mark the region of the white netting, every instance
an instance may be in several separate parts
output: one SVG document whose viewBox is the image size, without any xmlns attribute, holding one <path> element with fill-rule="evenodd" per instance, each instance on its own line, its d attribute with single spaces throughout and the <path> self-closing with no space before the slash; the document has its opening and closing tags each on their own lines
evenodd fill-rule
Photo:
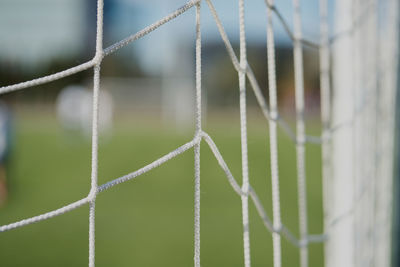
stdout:
<svg viewBox="0 0 400 267">
<path fill-rule="evenodd" d="M 325 210 L 329 209 L 332 199 L 329 195 L 330 176 L 332 171 L 329 163 L 332 137 L 338 130 L 355 121 L 357 113 L 353 114 L 351 121 L 342 121 L 338 124 L 331 125 L 331 116 L 330 47 L 337 41 L 354 34 L 366 18 L 363 9 L 357 16 L 350 28 L 329 37 L 328 20 L 328 0 L 320 0 L 320 43 L 316 43 L 303 38 L 301 27 L 300 0 L 294 0 L 294 11 L 293 15 L 294 27 L 293 31 L 276 7 L 273 0 L 265 0 L 268 21 L 267 26 L 267 47 L 269 102 L 268 106 L 246 56 L 246 45 L 244 21 L 244 0 L 239 0 L 240 59 L 238 59 L 235 53 L 211 0 L 205 0 L 214 19 L 233 65 L 239 77 L 242 169 L 242 187 L 233 176 L 212 138 L 201 129 L 201 44 L 200 11 L 201 0 L 192 0 L 170 14 L 140 31 L 108 47 L 103 49 L 103 0 L 97 0 L 97 19 L 96 52 L 94 58 L 87 62 L 63 71 L 33 80 L 12 85 L 0 87 L 0 94 L 23 89 L 57 80 L 91 68 L 94 70 L 92 141 L 91 189 L 87 197 L 53 211 L 6 225 L 0 226 L 0 232 L 6 231 L 51 218 L 73 210 L 85 204 L 89 204 L 89 266 L 93 267 L 95 260 L 95 206 L 97 194 L 119 184 L 135 178 L 157 167 L 194 147 L 195 156 L 194 231 L 194 266 L 200 267 L 200 142 L 206 141 L 235 192 L 242 198 L 244 265 L 250 267 L 250 250 L 248 198 L 250 197 L 267 230 L 273 234 L 274 267 L 281 267 L 281 236 L 285 238 L 293 245 L 299 248 L 301 267 L 308 267 L 308 247 L 310 243 L 326 241 L 329 237 L 331 227 L 339 224 L 348 215 L 344 213 L 325 221 L 325 232 L 317 235 L 309 235 L 307 223 L 307 205 L 305 159 L 305 143 L 323 144 L 323 174 L 324 180 Z M 141 38 L 194 7 L 196 10 L 196 39 L 195 43 L 196 67 L 196 109 L 195 116 L 196 128 L 194 138 L 180 147 L 138 170 L 101 185 L 97 185 L 98 155 L 98 126 L 100 79 L 100 69 L 103 58 L 134 41 Z M 248 170 L 246 111 L 246 77 L 249 81 L 265 119 L 269 122 L 269 130 L 271 166 L 273 220 L 271 221 L 250 182 Z M 290 137 L 296 147 L 300 238 L 296 237 L 281 221 L 279 186 L 277 129 L 278 125 Z M 280 116 L 278 110 L 274 35 L 273 20 L 274 15 L 286 31 L 294 46 L 295 97 L 296 109 L 296 132 Z M 305 131 L 304 110 L 303 45 L 320 51 L 321 119 L 323 126 L 322 136 L 308 136 Z M 393 88 L 392 80 L 386 78 L 386 86 Z M 390 10 L 395 13 L 397 4 L 394 0 Z M 348 208 L 353 214 L 355 205 Z M 388 68 L 393 67 L 396 63 L 390 62 Z M 381 203 L 387 208 L 389 203 Z M 398 15 L 394 13 L 395 21 Z M 360 110 L 366 105 L 361 105 Z M 385 192 L 385 188 L 379 190 Z"/>
</svg>

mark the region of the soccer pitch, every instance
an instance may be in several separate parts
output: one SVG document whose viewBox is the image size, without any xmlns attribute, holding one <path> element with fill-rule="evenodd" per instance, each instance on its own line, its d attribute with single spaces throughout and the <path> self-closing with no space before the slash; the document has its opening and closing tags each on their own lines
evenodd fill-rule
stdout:
<svg viewBox="0 0 400 267">
<path fill-rule="evenodd" d="M 98 195 L 96 206 L 96 266 L 193 266 L 193 229 L 194 153 L 192 149 L 152 171 L 120 185 Z M 15 147 L 9 171 L 9 199 L 7 205 L 0 209 L 0 224 L 5 224 L 58 208 L 86 196 L 90 188 L 90 140 L 74 138 L 62 131 L 54 119 L 24 116 L 16 121 Z M 41 222 L 0 234 L 0 266 L 86 266 L 88 253 L 88 204 L 69 213 Z M 241 206 L 240 197 L 235 194 L 207 145 L 201 143 L 201 266 L 243 266 Z M 103 138 L 99 150 L 99 185 L 138 169 L 192 139 L 192 132 L 177 134 L 151 123 L 122 121 L 116 123 L 112 136 Z M 272 218 L 268 131 L 266 120 L 256 119 L 249 121 L 249 166 L 250 182 L 257 192 L 268 213 Z M 283 221 L 294 233 L 298 234 L 297 191 L 295 145 L 283 133 L 279 131 L 279 153 L 280 189 Z M 221 119 L 209 119 L 205 128 L 216 143 L 237 181 L 241 184 L 240 124 Z M 320 146 L 309 144 L 307 148 L 308 210 L 310 235 L 322 233 L 322 196 Z M 252 266 L 272 266 L 272 235 L 264 227 L 252 203 L 250 203 L 250 233 Z M 283 266 L 298 266 L 298 250 L 283 239 Z M 310 266 L 322 266 L 322 244 L 310 244 Z"/>
</svg>

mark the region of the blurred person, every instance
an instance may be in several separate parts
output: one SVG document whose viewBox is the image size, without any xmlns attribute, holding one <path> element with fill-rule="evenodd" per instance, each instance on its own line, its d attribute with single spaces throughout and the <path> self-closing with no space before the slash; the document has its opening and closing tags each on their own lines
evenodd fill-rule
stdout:
<svg viewBox="0 0 400 267">
<path fill-rule="evenodd" d="M 2 206 L 6 203 L 8 195 L 7 178 L 7 166 L 9 161 L 12 144 L 12 119 L 11 112 L 6 103 L 0 101 L 0 206 Z"/>
</svg>

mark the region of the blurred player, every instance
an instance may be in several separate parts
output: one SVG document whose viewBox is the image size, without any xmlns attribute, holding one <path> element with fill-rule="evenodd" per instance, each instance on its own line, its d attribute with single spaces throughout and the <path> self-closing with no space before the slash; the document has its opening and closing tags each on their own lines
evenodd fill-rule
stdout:
<svg viewBox="0 0 400 267">
<path fill-rule="evenodd" d="M 4 205 L 7 199 L 8 194 L 7 183 L 7 166 L 9 159 L 11 148 L 12 140 L 12 123 L 11 112 L 7 106 L 4 102 L 0 102 L 0 206 Z"/>
</svg>

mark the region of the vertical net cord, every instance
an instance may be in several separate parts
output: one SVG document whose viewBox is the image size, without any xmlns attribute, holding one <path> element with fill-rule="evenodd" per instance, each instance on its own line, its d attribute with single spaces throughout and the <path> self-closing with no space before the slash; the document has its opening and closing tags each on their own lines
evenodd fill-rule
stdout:
<svg viewBox="0 0 400 267">
<path fill-rule="evenodd" d="M 305 143 L 306 139 L 305 132 L 304 111 L 305 107 L 304 100 L 304 74 L 302 45 L 300 40 L 302 39 L 301 21 L 300 0 L 293 0 L 294 8 L 294 51 L 293 49 L 294 57 L 295 94 L 296 116 L 296 146 L 297 168 L 298 199 L 300 240 L 301 238 L 302 244 L 300 248 L 300 267 L 308 267 L 308 245 L 305 243 L 308 235 L 307 216 L 307 195 L 306 182 L 305 159 Z"/>
<path fill-rule="evenodd" d="M 92 121 L 92 150 L 91 173 L 91 190 L 89 194 L 90 201 L 89 204 L 89 267 L 95 267 L 95 202 L 98 189 L 97 179 L 98 177 L 98 127 L 99 105 L 100 76 L 100 68 L 103 51 L 103 0 L 97 0 L 97 20 L 96 43 L 96 52 L 94 60 L 95 62 L 93 84 L 93 98 Z"/>
<path fill-rule="evenodd" d="M 274 0 L 268 0 L 267 13 L 267 55 L 269 96 L 271 121 L 269 119 L 270 137 L 270 145 L 271 167 L 272 196 L 273 214 L 273 225 L 274 229 L 282 229 L 280 206 L 279 181 L 278 158 L 277 135 L 277 123 L 276 123 L 278 115 L 277 102 L 277 94 L 276 71 L 275 54 L 274 37 L 272 19 L 272 11 L 270 7 L 274 4 Z M 278 232 L 273 232 L 273 267 L 281 267 L 281 238 Z"/>
<path fill-rule="evenodd" d="M 201 59 L 201 32 L 200 15 L 201 7 L 200 2 L 196 4 L 196 46 L 195 50 L 196 72 L 195 76 L 196 82 L 196 108 L 195 112 L 196 134 L 195 132 L 196 138 L 200 136 L 202 130 L 201 125 Z M 194 152 L 195 156 L 194 160 L 195 168 L 195 200 L 194 225 L 194 267 L 200 267 L 200 141 L 194 147 Z"/>
<path fill-rule="evenodd" d="M 327 215 L 327 211 L 331 205 L 329 204 L 330 196 L 328 196 L 330 185 L 329 183 L 330 179 L 330 147 L 329 143 L 330 135 L 329 137 L 330 127 L 330 74 L 330 60 L 328 14 L 328 0 L 319 0 L 320 11 L 320 47 L 319 51 L 320 65 L 320 80 L 321 110 L 322 132 L 322 180 L 324 220 L 324 231 L 329 237 L 329 219 Z M 325 253 L 330 250 L 327 248 L 328 244 L 325 242 Z"/>
<path fill-rule="evenodd" d="M 242 205 L 243 234 L 244 263 L 245 267 L 251 267 L 250 252 L 249 222 L 248 207 L 249 176 L 248 173 L 248 159 L 247 138 L 246 105 L 246 89 L 245 85 L 246 81 L 246 75 L 245 71 L 247 66 L 246 47 L 245 33 L 244 18 L 244 0 L 239 0 L 239 19 L 240 41 L 240 70 L 238 74 L 239 78 L 240 102 L 240 115 L 241 137 L 242 166 L 242 191 L 243 193 L 241 197 Z"/>
</svg>

